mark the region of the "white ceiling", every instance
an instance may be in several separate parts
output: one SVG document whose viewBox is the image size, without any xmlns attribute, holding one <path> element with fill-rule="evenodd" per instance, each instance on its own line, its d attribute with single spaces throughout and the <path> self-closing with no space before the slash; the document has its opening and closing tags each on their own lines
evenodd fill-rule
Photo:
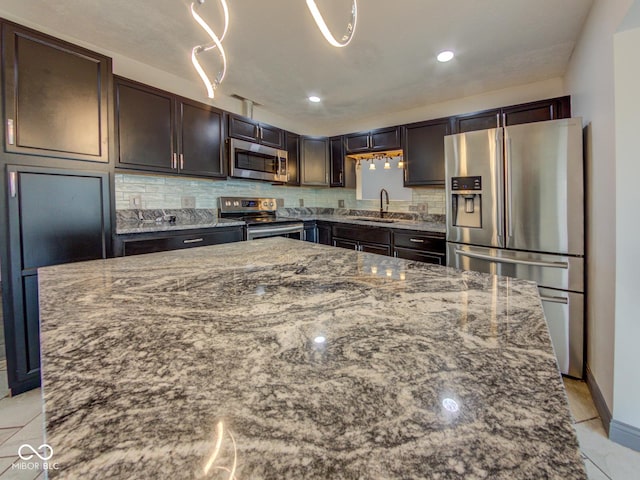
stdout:
<svg viewBox="0 0 640 480">
<path fill-rule="evenodd" d="M 562 76 L 593 0 L 360 0 L 358 24 L 354 39 L 347 47 L 340 49 L 329 46 L 319 32 L 303 0 L 228 0 L 231 21 L 224 43 L 229 60 L 227 77 L 218 90 L 219 95 L 238 95 L 252 100 L 275 114 L 321 129 L 330 129 L 330 125 L 395 112 L 456 98 Z M 1 0 L 0 15 L 10 16 L 115 52 L 194 82 L 200 82 L 190 62 L 191 47 L 207 42 L 206 36 L 190 17 L 188 0 Z M 339 36 L 346 27 L 351 0 L 316 0 L 330 27 Z M 207 0 L 199 11 L 216 32 L 222 29 L 219 0 Z M 458 55 L 451 63 L 439 64 L 434 56 L 443 49 L 454 49 Z M 306 99 L 312 93 L 324 98 L 320 105 L 311 105 Z M 215 71 L 215 61 L 209 69 Z"/>
</svg>

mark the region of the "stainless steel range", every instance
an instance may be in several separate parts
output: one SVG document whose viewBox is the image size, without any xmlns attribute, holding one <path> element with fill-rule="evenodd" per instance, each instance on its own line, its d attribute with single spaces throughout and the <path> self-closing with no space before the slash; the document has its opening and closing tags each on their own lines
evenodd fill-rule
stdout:
<svg viewBox="0 0 640 480">
<path fill-rule="evenodd" d="M 277 217 L 276 213 L 278 200 L 273 198 L 237 197 L 219 197 L 219 218 L 225 218 L 243 220 L 247 225 L 247 232 L 246 239 L 251 240 L 268 237 L 281 236 L 302 240 L 304 236 L 304 222 L 298 219 L 284 217 Z"/>
</svg>

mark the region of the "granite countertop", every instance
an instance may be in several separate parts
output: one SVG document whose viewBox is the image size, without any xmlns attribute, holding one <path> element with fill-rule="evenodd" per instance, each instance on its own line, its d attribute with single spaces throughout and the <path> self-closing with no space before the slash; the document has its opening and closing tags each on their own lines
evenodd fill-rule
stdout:
<svg viewBox="0 0 640 480">
<path fill-rule="evenodd" d="M 116 235 L 155 232 L 164 232 L 186 230 L 238 226 L 244 226 L 246 222 L 238 220 L 220 219 L 197 222 L 188 222 L 178 221 L 173 223 L 149 221 L 141 222 L 117 222 Z"/>
<path fill-rule="evenodd" d="M 394 220 L 391 222 L 379 222 L 377 218 L 372 216 L 370 220 L 365 217 L 360 217 L 344 215 L 328 215 L 317 214 L 306 216 L 298 216 L 294 217 L 304 220 L 316 220 L 359 225 L 411 230 L 438 233 L 446 233 L 446 224 L 442 222 L 435 222 L 397 218 L 391 218 L 385 217 L 385 220 Z"/>
<path fill-rule="evenodd" d="M 50 478 L 119 479 L 139 478 L 332 479 L 389 478 L 486 479 L 587 479 L 535 283 L 279 238 L 262 240 L 39 268 L 42 366 L 46 435 L 60 469 L 49 471 Z"/>
</svg>

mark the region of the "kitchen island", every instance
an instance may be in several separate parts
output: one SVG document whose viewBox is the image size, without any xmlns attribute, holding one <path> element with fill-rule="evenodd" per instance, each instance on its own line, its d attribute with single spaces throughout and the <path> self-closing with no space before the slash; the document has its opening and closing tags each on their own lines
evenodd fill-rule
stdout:
<svg viewBox="0 0 640 480">
<path fill-rule="evenodd" d="M 39 269 L 43 379 L 47 441 L 60 468 L 49 472 L 50 478 L 130 478 L 343 479 L 370 478 L 507 479 L 586 479 L 586 474 L 535 284 L 281 238 L 267 239 L 50 267 Z"/>
</svg>

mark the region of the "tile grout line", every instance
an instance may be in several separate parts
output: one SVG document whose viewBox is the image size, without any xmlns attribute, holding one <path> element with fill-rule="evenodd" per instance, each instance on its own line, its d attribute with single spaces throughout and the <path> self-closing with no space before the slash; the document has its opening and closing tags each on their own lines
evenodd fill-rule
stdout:
<svg viewBox="0 0 640 480">
<path fill-rule="evenodd" d="M 586 458 L 587 459 L 604 475 L 605 475 L 606 478 L 610 480 L 614 480 L 603 470 L 602 469 L 598 464 L 585 453 L 583 452 Z"/>
<path fill-rule="evenodd" d="M 11 464 L 5 469 L 4 470 L 0 472 L 0 477 L 1 477 L 10 470 L 12 466 L 19 458 L 20 457 L 15 457 Z M 7 458 L 12 458 L 10 457 L 4 457 Z"/>
<path fill-rule="evenodd" d="M 594 417 L 578 421 L 575 422 L 575 426 L 576 425 L 586 422 L 591 421 L 596 419 L 600 419 L 599 415 Z"/>
</svg>

